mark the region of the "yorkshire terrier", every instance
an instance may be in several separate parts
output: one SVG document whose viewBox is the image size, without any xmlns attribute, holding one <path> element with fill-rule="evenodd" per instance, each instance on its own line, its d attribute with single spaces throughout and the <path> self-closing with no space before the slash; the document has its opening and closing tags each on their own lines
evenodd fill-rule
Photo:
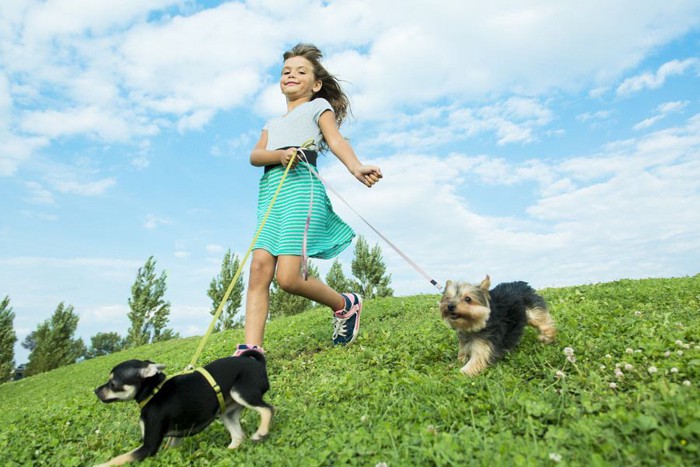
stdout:
<svg viewBox="0 0 700 467">
<path fill-rule="evenodd" d="M 538 339 L 544 343 L 554 342 L 556 332 L 555 324 L 544 299 L 525 281 L 503 283 L 490 290 L 490 277 L 488 276 L 477 286 L 464 282 L 448 281 L 440 303 L 441 316 L 449 326 L 456 330 L 459 343 L 458 359 L 464 364 L 460 371 L 465 375 L 472 377 L 477 375 L 516 347 L 520 341 L 526 325 L 531 325 L 539 330 Z"/>
</svg>

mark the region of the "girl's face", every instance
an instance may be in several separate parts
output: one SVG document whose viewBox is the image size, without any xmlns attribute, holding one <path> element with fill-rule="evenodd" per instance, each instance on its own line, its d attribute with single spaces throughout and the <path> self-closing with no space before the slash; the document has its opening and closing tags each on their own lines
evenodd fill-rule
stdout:
<svg viewBox="0 0 700 467">
<path fill-rule="evenodd" d="M 288 101 L 292 101 L 302 99 L 310 100 L 317 91 L 321 90 L 322 82 L 316 78 L 313 72 L 313 66 L 310 61 L 301 56 L 295 56 L 286 60 L 283 67 L 280 82 L 280 87 L 282 92 L 286 97 Z"/>
</svg>

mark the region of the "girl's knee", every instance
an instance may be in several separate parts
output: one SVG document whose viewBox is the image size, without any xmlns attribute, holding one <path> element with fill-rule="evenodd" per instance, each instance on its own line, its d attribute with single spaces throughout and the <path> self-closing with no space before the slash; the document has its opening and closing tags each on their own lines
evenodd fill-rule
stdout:
<svg viewBox="0 0 700 467">
<path fill-rule="evenodd" d="M 250 270 L 250 281 L 256 281 L 254 282 L 263 281 L 271 281 L 274 274 L 275 263 L 267 260 L 254 257 L 251 261 Z"/>
<path fill-rule="evenodd" d="M 301 276 L 286 272 L 282 272 L 278 270 L 276 276 L 277 282 L 280 288 L 287 293 L 294 294 L 298 293 L 301 279 Z"/>
</svg>

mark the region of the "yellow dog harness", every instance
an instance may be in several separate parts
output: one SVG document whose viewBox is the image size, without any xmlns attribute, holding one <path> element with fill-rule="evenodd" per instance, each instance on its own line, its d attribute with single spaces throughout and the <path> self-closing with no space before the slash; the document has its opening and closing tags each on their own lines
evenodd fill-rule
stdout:
<svg viewBox="0 0 700 467">
<path fill-rule="evenodd" d="M 220 387 L 216 381 L 206 369 L 202 367 L 198 367 L 192 371 L 198 372 L 205 378 L 214 391 L 218 401 L 221 412 L 223 413 L 226 409 L 225 400 Z M 148 397 L 139 403 L 139 406 L 142 410 L 158 392 L 162 387 L 171 377 L 168 377 L 159 384 Z"/>
</svg>

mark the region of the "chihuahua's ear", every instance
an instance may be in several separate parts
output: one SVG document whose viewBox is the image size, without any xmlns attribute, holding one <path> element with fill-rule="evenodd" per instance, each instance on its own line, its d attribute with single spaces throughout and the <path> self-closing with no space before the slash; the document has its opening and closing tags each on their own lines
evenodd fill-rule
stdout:
<svg viewBox="0 0 700 467">
<path fill-rule="evenodd" d="M 141 370 L 141 376 L 144 378 L 148 378 L 154 376 L 162 371 L 166 366 L 162 364 L 157 364 L 151 363 L 146 367 Z"/>
</svg>

